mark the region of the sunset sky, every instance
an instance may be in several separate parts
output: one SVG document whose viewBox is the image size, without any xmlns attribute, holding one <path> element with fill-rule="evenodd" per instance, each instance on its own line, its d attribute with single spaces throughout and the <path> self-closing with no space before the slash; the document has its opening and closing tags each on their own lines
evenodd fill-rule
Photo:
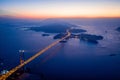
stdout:
<svg viewBox="0 0 120 80">
<path fill-rule="evenodd" d="M 71 18 L 76 17 L 74 18 L 85 17 L 120 17 L 120 0 L 0 0 L 0 15 L 3 16 L 3 15 L 20 17 L 27 18 Z"/>
</svg>

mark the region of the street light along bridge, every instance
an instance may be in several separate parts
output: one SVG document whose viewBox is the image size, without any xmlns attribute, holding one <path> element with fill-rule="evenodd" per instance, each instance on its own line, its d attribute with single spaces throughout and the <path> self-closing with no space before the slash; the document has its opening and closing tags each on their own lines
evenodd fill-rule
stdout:
<svg viewBox="0 0 120 80">
<path fill-rule="evenodd" d="M 1 76 L 0 75 L 0 80 L 5 80 L 11 75 L 21 68 L 25 65 L 27 64 L 36 58 L 49 49 L 57 44 L 61 41 L 69 37 L 71 34 L 69 31 L 70 30 L 65 31 L 68 33 L 62 38 L 54 42 L 43 49 L 28 59 L 21 64 L 12 69 L 8 72 L 5 74 Z"/>
</svg>

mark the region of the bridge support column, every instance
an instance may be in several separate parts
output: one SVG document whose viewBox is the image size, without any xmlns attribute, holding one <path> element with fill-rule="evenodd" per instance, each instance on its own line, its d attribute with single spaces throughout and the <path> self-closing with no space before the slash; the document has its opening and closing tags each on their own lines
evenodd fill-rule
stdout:
<svg viewBox="0 0 120 80">
<path fill-rule="evenodd" d="M 24 52 L 26 51 L 22 50 L 19 50 L 20 58 L 20 65 L 24 63 L 25 59 Z M 22 67 L 21 71 L 22 70 L 25 71 L 25 67 L 26 66 Z"/>
</svg>

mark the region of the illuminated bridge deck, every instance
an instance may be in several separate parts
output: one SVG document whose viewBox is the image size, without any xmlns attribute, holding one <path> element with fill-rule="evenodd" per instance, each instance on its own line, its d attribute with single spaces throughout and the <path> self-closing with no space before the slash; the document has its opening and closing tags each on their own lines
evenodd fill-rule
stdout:
<svg viewBox="0 0 120 80">
<path fill-rule="evenodd" d="M 0 75 L 0 80 L 5 80 L 11 75 L 21 68 L 25 65 L 27 64 L 36 58 L 49 49 L 57 44 L 61 41 L 67 38 L 72 34 L 67 30 L 67 35 L 60 39 L 54 42 L 46 47 L 42 50 L 37 53 L 25 61 L 21 64 L 12 69 L 8 72 L 5 74 L 1 76 Z"/>
</svg>

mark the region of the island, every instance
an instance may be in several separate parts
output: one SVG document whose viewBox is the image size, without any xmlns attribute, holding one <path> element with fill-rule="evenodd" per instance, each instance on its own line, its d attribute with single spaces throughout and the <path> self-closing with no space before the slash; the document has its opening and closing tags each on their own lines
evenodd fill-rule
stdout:
<svg viewBox="0 0 120 80">
<path fill-rule="evenodd" d="M 70 32 L 72 33 L 76 33 L 87 32 L 87 30 L 81 29 L 71 29 Z"/>
<path fill-rule="evenodd" d="M 28 31 L 29 30 L 30 30 L 38 32 L 52 33 L 65 33 L 67 29 L 70 29 L 72 27 L 76 27 L 78 26 L 65 22 L 57 21 L 53 20 L 55 21 L 50 20 L 52 21 L 45 20 L 44 22 L 40 23 L 40 26 L 33 27 L 29 27 Z"/>
<path fill-rule="evenodd" d="M 98 42 L 98 40 L 102 40 L 103 38 L 103 36 L 98 35 L 84 34 L 73 34 L 73 32 L 70 36 L 70 37 L 69 36 L 66 40 L 70 38 L 76 38 L 81 39 L 79 40 L 85 41 L 91 43 L 97 44 Z M 67 34 L 63 33 L 60 33 L 56 35 L 52 38 L 55 39 L 59 39 L 65 36 Z"/>
<path fill-rule="evenodd" d="M 41 35 L 43 36 L 49 36 L 49 34 L 45 33 L 43 34 Z"/>
<path fill-rule="evenodd" d="M 71 35 L 66 39 L 60 42 L 66 42 L 66 40 L 68 40 L 70 38 L 77 38 L 83 41 L 90 42 L 88 43 L 93 43 L 97 44 L 98 42 L 98 40 L 102 40 L 103 38 L 103 36 L 95 35 L 88 34 L 84 33 L 87 32 L 87 30 L 81 29 L 79 29 L 81 28 L 77 26 L 66 22 L 54 20 L 47 19 L 49 20 L 44 20 L 41 24 L 40 22 L 40 26 L 32 27 L 30 27 L 27 29 L 38 32 L 43 32 L 45 33 L 41 35 L 44 36 L 49 36 L 50 33 L 58 33 L 52 38 L 55 39 L 60 39 L 65 36 L 67 35 L 66 32 L 68 29 L 70 33 L 71 31 Z M 119 30 L 120 30 L 120 28 L 116 29 Z"/>
<path fill-rule="evenodd" d="M 119 26 L 116 30 L 119 32 L 120 32 L 120 28 Z"/>
<path fill-rule="evenodd" d="M 66 33 L 60 33 L 56 35 L 52 38 L 55 39 L 60 39 L 66 35 Z"/>
<path fill-rule="evenodd" d="M 102 40 L 103 38 L 103 36 L 100 36 L 88 34 L 80 34 L 80 40 L 87 41 L 88 42 L 97 44 L 98 42 L 98 40 Z"/>
</svg>

